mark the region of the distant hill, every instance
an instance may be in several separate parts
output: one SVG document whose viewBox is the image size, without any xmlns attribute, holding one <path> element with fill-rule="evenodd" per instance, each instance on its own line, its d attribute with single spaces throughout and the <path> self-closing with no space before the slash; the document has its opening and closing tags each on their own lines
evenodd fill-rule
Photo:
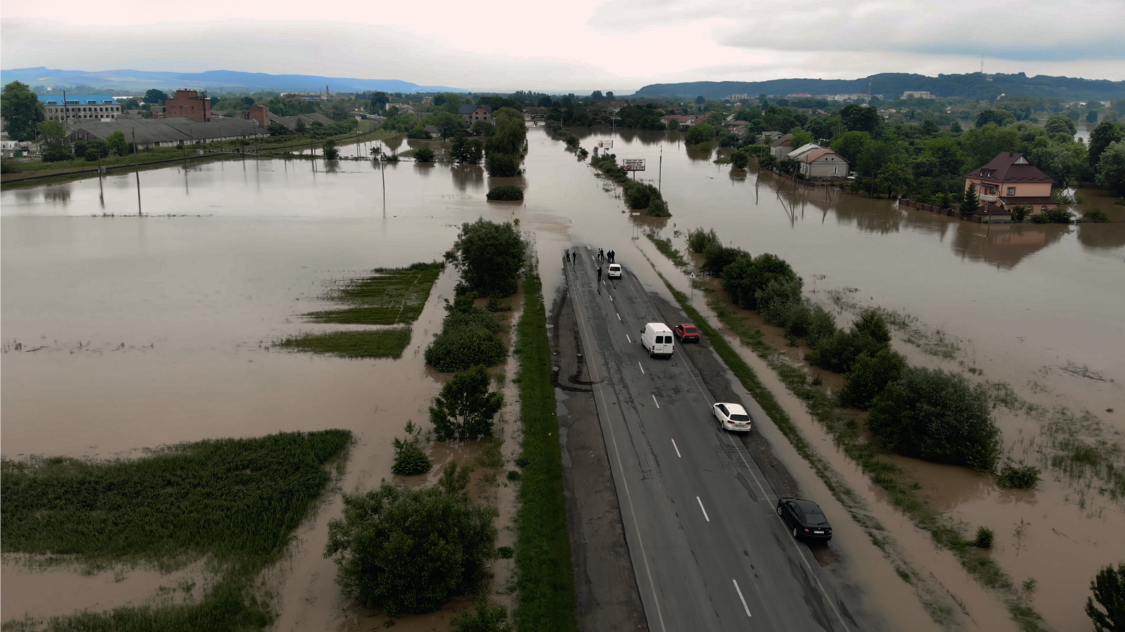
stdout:
<svg viewBox="0 0 1125 632">
<path fill-rule="evenodd" d="M 33 87 L 39 85 L 48 87 L 81 85 L 120 90 L 134 93 L 153 88 L 165 90 L 184 88 L 218 91 L 226 90 L 234 92 L 268 90 L 283 92 L 324 92 L 326 84 L 331 92 L 350 92 L 377 91 L 410 93 L 419 92 L 467 92 L 463 89 L 440 86 L 423 86 L 407 81 L 328 77 L 312 75 L 277 75 L 221 70 L 193 73 L 183 73 L 152 71 L 118 70 L 92 72 L 38 68 L 0 70 L 0 86 L 18 80 Z"/>
<path fill-rule="evenodd" d="M 785 79 L 756 82 L 695 82 L 647 85 L 637 91 L 635 96 L 666 97 L 690 97 L 721 98 L 734 94 L 744 93 L 750 95 L 785 95 L 793 93 L 809 93 L 815 95 L 855 93 L 867 93 L 882 94 L 886 98 L 900 97 L 904 91 L 928 91 L 937 96 L 982 99 L 993 99 L 1002 94 L 1041 97 L 1058 97 L 1069 100 L 1083 100 L 1087 99 L 1108 100 L 1125 98 L 1125 81 L 1096 80 L 1066 77 L 1040 76 L 1028 77 L 1025 73 L 987 75 L 979 73 L 930 76 L 901 73 L 884 73 L 853 80 Z"/>
</svg>

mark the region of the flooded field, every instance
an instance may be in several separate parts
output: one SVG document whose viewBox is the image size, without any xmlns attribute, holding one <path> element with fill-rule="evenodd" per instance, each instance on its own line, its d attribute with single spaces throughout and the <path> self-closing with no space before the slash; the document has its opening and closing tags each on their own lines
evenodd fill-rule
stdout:
<svg viewBox="0 0 1125 632">
<path fill-rule="evenodd" d="M 320 298 L 330 283 L 372 269 L 440 259 L 463 221 L 517 219 L 535 238 L 546 297 L 553 297 L 562 280 L 557 263 L 564 248 L 579 243 L 616 249 L 621 262 L 658 289 L 659 281 L 630 241 L 649 229 L 668 237 L 696 226 L 714 228 L 724 241 L 754 253 L 772 252 L 787 260 L 826 303 L 830 291 L 844 291 L 858 305 L 877 305 L 915 317 L 928 331 L 942 330 L 955 347 L 950 360 L 899 344 L 915 363 L 981 371 L 985 379 L 1009 383 L 1027 401 L 1096 414 L 1103 438 L 1120 443 L 1125 429 L 1125 294 L 1121 289 L 1125 224 L 1062 226 L 983 226 L 923 212 L 898 210 L 892 201 L 797 191 L 768 175 L 740 174 L 658 133 L 617 133 L 615 152 L 619 158 L 646 158 L 648 169 L 640 177 L 660 184 L 674 217 L 663 221 L 630 216 L 611 188 L 539 129 L 531 129 L 525 175 L 496 183 L 479 167 L 423 166 L 404 161 L 380 170 L 369 162 L 237 161 L 141 172 L 141 218 L 132 174 L 0 193 L 2 301 L 2 455 L 9 459 L 49 454 L 104 459 L 130 456 L 147 447 L 212 437 L 255 436 L 279 431 L 348 428 L 358 435 L 343 488 L 365 489 L 390 476 L 391 439 L 409 418 L 420 422 L 440 384 L 424 367 L 420 352 L 441 323 L 440 298 L 452 296 L 453 274 L 442 274 L 401 360 L 342 360 L 276 351 L 272 343 L 297 332 L 321 330 L 298 315 L 329 306 Z M 987 523 L 998 533 L 993 555 L 1015 580 L 1038 579 L 1033 605 L 1060 631 L 1089 629 L 1081 606 L 1098 565 L 1125 557 L 1114 527 L 1125 519 L 1121 505 L 1095 492 L 1082 496 L 1072 480 L 1049 473 L 1034 493 L 996 490 L 988 478 L 949 468 L 906 462 L 938 506 L 974 526 Z M 302 527 L 289 567 L 277 571 L 282 610 L 277 630 L 322 629 L 345 620 L 331 562 L 321 558 L 323 517 L 340 509 L 330 500 L 307 532 Z M 4 564 L 3 618 L 64 613 L 85 606 L 104 608 L 144 598 L 108 576 L 89 577 L 80 602 L 32 599 L 36 583 L 19 581 L 21 570 Z M 1023 452 L 1040 433 L 1040 422 L 997 408 L 1007 447 Z M 501 183 L 525 186 L 526 203 L 487 203 L 487 187 Z M 1084 191 L 1088 204 L 1124 220 L 1125 209 Z M 610 133 L 579 134 L 588 149 Z M 398 139 L 389 145 L 401 153 L 410 143 Z"/>
</svg>

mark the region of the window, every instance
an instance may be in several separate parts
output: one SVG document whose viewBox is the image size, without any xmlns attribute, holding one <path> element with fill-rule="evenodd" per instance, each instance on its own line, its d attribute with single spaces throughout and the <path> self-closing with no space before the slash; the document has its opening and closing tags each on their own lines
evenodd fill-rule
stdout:
<svg viewBox="0 0 1125 632">
<path fill-rule="evenodd" d="M 1007 190 L 1007 195 L 1010 196 L 1015 196 L 1016 192 L 1016 187 L 1008 187 Z"/>
<path fill-rule="evenodd" d="M 1048 210 L 1046 205 L 1041 207 L 1041 212 L 1046 212 Z"/>
</svg>

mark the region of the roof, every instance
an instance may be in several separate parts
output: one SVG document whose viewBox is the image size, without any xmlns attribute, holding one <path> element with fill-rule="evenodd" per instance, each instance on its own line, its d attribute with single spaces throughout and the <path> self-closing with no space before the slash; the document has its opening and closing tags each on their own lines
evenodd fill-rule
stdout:
<svg viewBox="0 0 1125 632">
<path fill-rule="evenodd" d="M 1011 216 L 1013 212 L 992 202 L 987 202 L 980 205 L 973 215 L 984 216 Z"/>
<path fill-rule="evenodd" d="M 221 122 L 200 123 L 184 116 L 165 119 L 117 119 L 106 122 L 92 121 L 69 127 L 71 132 L 77 138 L 89 137 L 104 140 L 115 131 L 123 131 L 128 141 L 132 142 L 135 134 L 136 141 L 139 145 L 196 140 L 207 140 L 240 136 L 251 136 L 265 133 L 254 120 L 226 119 Z"/>
<path fill-rule="evenodd" d="M 831 149 L 825 148 L 820 148 L 802 155 L 799 159 L 804 163 L 811 163 L 823 157 L 831 155 L 842 162 L 846 163 L 848 162 Z"/>
<path fill-rule="evenodd" d="M 1022 154 L 1015 152 L 1001 152 L 991 161 L 985 165 L 969 173 L 967 177 L 978 178 L 1000 183 L 1017 182 L 1054 182 L 1051 178 L 1034 166 L 1030 164 Z"/>
<path fill-rule="evenodd" d="M 785 134 L 775 139 L 771 144 L 771 147 L 777 147 L 781 146 L 792 138 L 792 134 Z"/>
<path fill-rule="evenodd" d="M 814 143 L 808 143 L 790 152 L 787 157 L 791 159 L 797 159 L 804 154 L 817 149 L 820 149 L 820 146 Z"/>
<path fill-rule="evenodd" d="M 67 94 L 66 99 L 66 105 L 116 105 L 117 103 L 112 96 L 107 94 L 87 95 L 83 95 Z M 38 95 L 39 101 L 46 105 L 63 106 L 63 94 L 53 94 L 51 95 Z"/>
<path fill-rule="evenodd" d="M 474 113 L 478 109 L 483 108 L 487 114 L 491 114 L 492 110 L 491 106 L 482 104 L 466 104 L 459 107 L 459 113 L 463 115 L 466 114 L 470 114 Z"/>
</svg>

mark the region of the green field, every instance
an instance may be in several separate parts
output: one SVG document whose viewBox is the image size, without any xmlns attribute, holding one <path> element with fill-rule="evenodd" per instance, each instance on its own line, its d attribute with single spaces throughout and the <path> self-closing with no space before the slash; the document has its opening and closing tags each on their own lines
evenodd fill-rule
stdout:
<svg viewBox="0 0 1125 632">
<path fill-rule="evenodd" d="M 304 315 L 310 322 L 321 323 L 382 325 L 406 324 L 414 322 L 420 315 L 433 286 L 444 267 L 441 263 L 419 263 L 402 269 L 376 269 L 373 276 L 350 280 L 341 288 L 330 291 L 325 298 L 348 306 L 341 309 L 311 312 Z"/>
<path fill-rule="evenodd" d="M 317 334 L 311 333 L 289 338 L 277 343 L 276 346 L 293 350 L 349 358 L 399 358 L 411 340 L 411 328 L 391 328 L 393 329 L 330 332 Z"/>
</svg>

